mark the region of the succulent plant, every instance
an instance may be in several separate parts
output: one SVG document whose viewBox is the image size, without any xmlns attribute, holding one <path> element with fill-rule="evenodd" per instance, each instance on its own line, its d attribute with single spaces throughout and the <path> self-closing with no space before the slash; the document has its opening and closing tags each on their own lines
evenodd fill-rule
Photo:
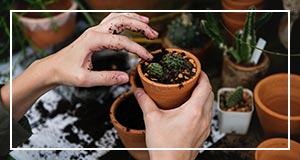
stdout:
<svg viewBox="0 0 300 160">
<path fill-rule="evenodd" d="M 180 54 L 175 54 L 169 53 L 165 55 L 164 55 L 161 62 L 163 64 L 169 69 L 179 69 L 182 65 L 183 67 L 184 61 L 183 56 Z"/>
<path fill-rule="evenodd" d="M 163 75 L 163 67 L 158 63 L 150 63 L 147 67 L 147 73 L 151 76 L 155 78 L 161 78 Z"/>
<path fill-rule="evenodd" d="M 171 42 L 175 45 L 179 47 L 185 48 L 192 47 L 194 44 L 195 46 L 195 40 L 200 34 L 200 30 L 199 26 L 195 21 L 191 13 L 183 13 L 181 16 L 173 20 L 168 26 L 168 35 Z"/>
<path fill-rule="evenodd" d="M 238 87 L 231 93 L 226 101 L 226 106 L 229 107 L 233 106 L 239 103 L 243 100 L 243 88 L 239 86 L 240 87 Z"/>
<path fill-rule="evenodd" d="M 270 12 L 263 14 L 260 18 L 256 20 L 256 13 L 254 12 L 249 12 L 247 15 L 244 28 L 240 30 L 235 33 L 234 46 L 232 47 L 228 47 L 225 43 L 224 38 L 222 38 L 220 30 L 219 30 L 217 22 L 215 17 L 210 13 L 207 14 L 207 20 L 201 20 L 200 24 L 202 32 L 206 33 L 217 45 L 218 47 L 224 51 L 224 54 L 230 54 L 236 62 L 241 64 L 242 63 L 247 65 L 251 63 L 250 61 L 252 54 L 253 51 L 256 45 L 256 28 L 261 26 L 268 20 L 269 20 L 272 15 Z M 255 9 L 254 5 L 248 9 L 254 10 L 256 10 Z"/>
</svg>

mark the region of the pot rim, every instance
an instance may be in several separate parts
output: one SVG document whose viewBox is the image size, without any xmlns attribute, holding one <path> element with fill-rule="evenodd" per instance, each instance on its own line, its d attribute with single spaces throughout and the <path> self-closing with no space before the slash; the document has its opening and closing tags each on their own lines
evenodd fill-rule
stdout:
<svg viewBox="0 0 300 160">
<path fill-rule="evenodd" d="M 228 6 L 236 6 L 234 7 L 239 6 L 243 6 L 241 7 L 246 6 L 251 6 L 253 5 L 258 6 L 263 5 L 264 0 L 259 0 L 245 1 L 241 1 L 237 2 L 239 1 L 229 0 L 221 0 L 222 5 L 223 3 L 227 5 Z M 232 10 L 238 9 L 236 8 Z M 245 12 L 247 12 L 246 10 Z"/>
<path fill-rule="evenodd" d="M 264 148 L 268 147 L 265 145 L 276 144 L 283 144 L 283 143 L 287 145 L 286 142 L 289 140 L 286 138 L 272 138 L 265 140 L 258 145 L 257 148 Z M 300 158 L 300 153 L 296 151 L 298 150 L 296 149 L 300 150 L 299 147 L 300 149 L 300 144 L 297 142 L 291 139 L 290 140 L 290 150 L 287 151 L 291 151 L 289 152 L 294 151 L 299 154 L 298 155 Z M 255 160 L 259 160 L 258 158 L 258 154 L 261 152 L 265 152 L 261 150 L 256 150 L 255 153 Z"/>
<path fill-rule="evenodd" d="M 267 54 L 265 53 L 261 54 L 263 55 L 263 60 L 261 62 L 254 66 L 248 66 L 246 67 L 238 64 L 234 62 L 230 59 L 228 55 L 227 56 L 226 54 L 222 57 L 228 61 L 228 64 L 235 68 L 236 68 L 242 71 L 253 71 L 259 69 L 257 68 L 262 68 L 270 63 L 270 61 Z"/>
<path fill-rule="evenodd" d="M 184 52 L 186 55 L 187 56 L 194 60 L 194 61 L 196 65 L 196 74 L 192 77 L 186 81 L 185 81 L 181 84 L 184 86 L 186 84 L 191 83 L 193 82 L 195 78 L 199 77 L 201 72 L 201 64 L 197 57 L 193 55 L 193 54 L 188 51 L 180 49 L 172 48 L 164 48 L 169 51 Z M 145 60 L 141 60 L 138 64 L 137 69 L 139 75 L 141 79 L 142 79 L 146 82 L 155 86 L 161 87 L 163 88 L 178 87 L 179 83 L 173 84 L 165 84 L 152 81 L 146 77 L 144 75 L 141 68 L 141 64 L 145 62 Z M 152 50 L 151 54 L 156 54 L 160 52 L 162 50 L 160 49 L 157 50 L 153 51 Z"/>
<path fill-rule="evenodd" d="M 288 116 L 286 115 L 281 114 L 274 111 L 268 108 L 262 101 L 259 95 L 259 92 L 262 86 L 269 81 L 273 79 L 277 79 L 281 77 L 285 77 L 288 78 L 288 74 L 286 73 L 277 73 L 279 74 L 274 74 L 267 77 L 258 82 L 259 83 L 255 86 L 254 93 L 254 99 L 255 103 L 257 103 L 256 107 L 258 107 L 264 111 L 266 113 L 272 116 L 286 121 L 287 119 L 288 121 Z M 295 121 L 300 120 L 300 116 L 291 116 L 290 114 L 290 121 Z M 294 74 L 290 74 L 290 79 L 295 78 L 299 78 L 299 76 Z"/>
<path fill-rule="evenodd" d="M 145 134 L 145 129 L 143 130 L 131 129 L 131 127 L 129 131 L 128 131 L 127 127 L 126 127 L 119 122 L 116 118 L 115 115 L 116 109 L 119 105 L 121 101 L 129 96 L 133 95 L 134 97 L 133 92 L 133 90 L 130 90 L 125 93 L 119 96 L 113 103 L 110 109 L 110 116 L 111 120 L 115 127 L 117 127 L 119 129 L 125 131 L 123 132 L 128 132 L 133 133 L 131 134 L 141 135 Z"/>
<path fill-rule="evenodd" d="M 244 115 L 248 114 L 252 114 L 254 110 L 253 92 L 249 89 L 247 88 L 243 88 L 243 92 L 248 92 L 250 94 L 251 98 L 252 105 L 251 106 L 251 111 L 247 112 L 229 111 L 231 112 L 227 111 L 225 111 L 221 109 L 219 103 L 220 105 L 220 98 L 219 98 L 222 92 L 227 91 L 233 91 L 237 88 L 229 87 L 223 87 L 219 89 L 218 90 L 218 94 L 217 92 L 218 96 L 217 98 L 218 106 L 218 111 L 222 112 L 223 113 L 241 114 L 245 114 Z"/>
</svg>

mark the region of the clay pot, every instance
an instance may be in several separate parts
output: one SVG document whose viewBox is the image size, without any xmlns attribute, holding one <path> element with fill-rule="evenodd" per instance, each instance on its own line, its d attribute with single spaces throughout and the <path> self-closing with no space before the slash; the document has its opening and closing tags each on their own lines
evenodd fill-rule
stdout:
<svg viewBox="0 0 300 160">
<path fill-rule="evenodd" d="M 21 23 L 24 27 L 23 28 L 24 33 L 30 38 L 32 42 L 36 47 L 41 48 L 45 48 L 63 41 L 70 36 L 73 32 L 75 27 L 76 21 L 76 14 L 74 11 L 73 13 L 69 12 L 62 12 L 64 13 L 60 13 L 53 16 L 52 20 L 49 18 L 39 18 L 30 14 L 29 15 L 19 16 L 19 19 Z M 57 4 L 60 8 L 61 9 L 65 9 L 74 10 L 77 8 L 77 4 L 73 1 L 71 0 L 67 0 L 69 1 L 62 1 L 62 3 Z M 53 28 L 53 23 L 55 23 L 58 25 L 58 29 L 56 32 Z"/>
<path fill-rule="evenodd" d="M 264 131 L 265 137 L 275 137 L 279 136 L 286 137 L 288 136 L 288 74 L 284 73 L 279 74 L 275 74 L 267 77 L 260 81 L 256 86 L 254 92 L 254 96 L 258 117 Z M 292 74 L 290 76 L 290 130 L 291 136 L 295 138 L 300 140 L 300 85 L 300 76 Z"/>
<path fill-rule="evenodd" d="M 195 48 L 183 48 L 186 50 L 190 52 L 195 55 L 198 59 L 200 59 L 212 45 L 212 41 L 210 40 L 208 40 L 203 46 L 202 48 L 198 47 L 200 48 L 193 47 Z M 169 37 L 167 34 L 162 40 L 162 46 L 165 48 L 172 48 L 181 49 L 181 48 L 173 44 L 169 38 Z"/>
<path fill-rule="evenodd" d="M 230 32 L 234 34 L 237 30 L 242 29 L 243 29 L 247 14 L 247 12 L 226 12 L 222 13 L 223 22 Z M 259 10 L 264 8 L 264 0 L 222 0 L 221 2 L 223 10 L 248 10 L 250 6 L 254 6 L 253 5 Z"/>
<path fill-rule="evenodd" d="M 278 160 L 276 159 L 283 160 L 299 160 L 300 158 L 300 144 L 292 140 L 290 142 L 290 150 L 256 150 L 255 153 L 255 160 Z M 288 146 L 288 139 L 282 138 L 274 138 L 266 140 L 259 144 L 257 148 L 287 148 Z"/>
<path fill-rule="evenodd" d="M 125 147 L 130 148 L 146 148 L 145 135 L 145 129 L 132 129 L 127 126 L 123 126 L 124 122 L 121 122 L 117 114 L 120 114 L 122 111 L 124 114 L 124 108 L 128 107 L 138 106 L 137 102 L 134 102 L 136 104 L 132 104 L 133 102 L 126 102 L 130 96 L 134 97 L 133 92 L 134 91 L 129 91 L 124 94 L 118 97 L 113 103 L 110 110 L 110 117 L 113 124 L 116 129 L 121 140 Z M 128 150 L 128 151 L 135 159 L 140 160 L 149 160 L 149 156 L 148 151 L 138 150 Z M 128 111 L 131 111 L 131 110 L 127 108 L 125 115 L 126 114 L 133 114 L 133 117 L 135 113 L 128 113 Z M 134 112 L 134 110 L 132 110 L 132 112 Z M 140 115 L 138 116 L 142 116 L 144 115 Z"/>
<path fill-rule="evenodd" d="M 184 52 L 186 55 L 194 60 L 196 65 L 196 74 L 190 79 L 182 83 L 182 85 L 178 84 L 165 84 L 154 82 L 150 80 L 146 77 L 142 71 L 142 67 L 141 64 L 145 61 L 140 61 L 137 67 L 138 73 L 140 77 L 146 93 L 152 98 L 161 109 L 170 109 L 178 107 L 186 101 L 187 101 L 191 94 L 199 78 L 201 71 L 201 65 L 198 59 L 191 53 L 190 52 L 179 49 L 175 49 L 167 48 L 166 50 L 170 51 L 171 52 L 175 51 L 178 52 Z M 152 52 L 154 55 L 160 52 L 161 52 L 161 50 L 157 50 Z"/>
<path fill-rule="evenodd" d="M 252 102 L 252 108 L 250 112 L 225 111 L 221 109 L 220 104 L 220 96 L 223 92 L 228 91 L 233 91 L 236 89 L 234 88 L 222 88 L 218 90 L 218 114 L 220 130 L 224 133 L 233 133 L 242 135 L 246 134 L 250 125 L 251 120 L 253 111 L 254 110 L 253 99 L 253 94 L 251 90 L 247 89 L 243 89 L 244 92 L 248 92 L 251 96 Z"/>
<path fill-rule="evenodd" d="M 245 88 L 253 89 L 255 85 L 259 80 L 263 78 L 266 73 L 267 73 L 270 62 L 268 56 L 264 53 L 261 58 L 261 59 L 257 65 L 248 67 L 242 66 L 232 61 L 228 55 L 224 55 L 223 58 L 222 80 L 222 86 L 225 87 L 233 87 L 242 86 Z"/>
</svg>

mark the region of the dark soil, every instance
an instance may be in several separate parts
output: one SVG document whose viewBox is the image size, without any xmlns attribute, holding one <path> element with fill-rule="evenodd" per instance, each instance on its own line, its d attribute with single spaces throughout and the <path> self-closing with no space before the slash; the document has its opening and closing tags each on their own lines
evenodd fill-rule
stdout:
<svg viewBox="0 0 300 160">
<path fill-rule="evenodd" d="M 226 106 L 226 103 L 228 98 L 232 92 L 224 91 L 226 92 L 221 93 L 220 96 L 220 108 L 225 111 L 229 111 L 244 112 L 250 112 L 252 109 L 252 105 L 251 107 L 252 102 L 252 98 L 250 94 L 246 92 L 243 92 L 243 100 L 239 103 L 233 106 Z"/>
<path fill-rule="evenodd" d="M 143 130 L 145 129 L 145 126 L 143 117 L 143 113 L 134 95 L 129 95 L 125 100 L 121 101 L 119 105 L 116 110 L 116 118 L 120 124 L 121 123 L 123 126 L 127 127 L 128 130 L 132 129 Z"/>
<path fill-rule="evenodd" d="M 196 74 L 196 66 L 191 58 L 187 57 L 184 52 L 178 53 L 174 51 L 172 53 L 176 54 L 180 54 L 183 58 L 184 62 L 182 66 L 179 68 L 168 68 L 165 64 L 161 62 L 163 58 L 163 56 L 169 53 L 171 53 L 170 52 L 164 49 L 161 49 L 161 52 L 154 55 L 154 57 L 152 61 L 143 63 L 142 66 L 142 70 L 146 77 L 151 80 L 155 82 L 166 84 L 182 84 L 183 82 L 188 80 Z M 163 68 L 163 77 L 162 77 L 158 79 L 147 74 L 147 67 L 149 64 L 150 63 L 159 63 Z"/>
</svg>

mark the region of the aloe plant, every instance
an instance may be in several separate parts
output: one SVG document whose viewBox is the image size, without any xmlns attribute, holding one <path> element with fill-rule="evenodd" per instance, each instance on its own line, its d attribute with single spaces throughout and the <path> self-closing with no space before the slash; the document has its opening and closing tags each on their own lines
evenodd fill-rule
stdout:
<svg viewBox="0 0 300 160">
<path fill-rule="evenodd" d="M 242 30 L 237 31 L 234 35 L 234 44 L 235 45 L 231 46 L 226 45 L 226 44 L 219 28 L 218 23 L 216 19 L 212 13 L 208 13 L 207 16 L 207 20 L 201 20 L 200 24 L 201 30 L 209 36 L 218 47 L 220 49 L 224 51 L 224 54 L 229 54 L 232 56 L 236 63 L 248 65 L 251 63 L 250 61 L 252 54 L 253 50 L 255 49 L 256 43 L 256 28 L 261 26 L 269 20 L 272 15 L 273 14 L 269 12 L 264 14 L 257 20 L 256 19 L 256 13 L 254 12 L 249 12 L 247 15 L 244 27 Z M 253 6 L 248 9 L 252 10 L 255 10 L 255 6 Z"/>
</svg>

